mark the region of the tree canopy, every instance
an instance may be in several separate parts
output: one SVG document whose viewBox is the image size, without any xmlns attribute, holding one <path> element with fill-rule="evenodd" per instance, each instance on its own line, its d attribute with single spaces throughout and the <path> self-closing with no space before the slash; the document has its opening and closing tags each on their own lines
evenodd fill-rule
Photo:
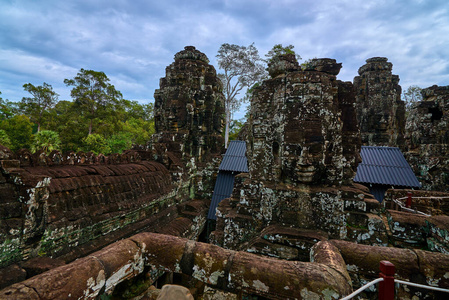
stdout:
<svg viewBox="0 0 449 300">
<path fill-rule="evenodd" d="M 11 117 L 16 114 L 17 110 L 17 106 L 16 103 L 8 101 L 7 99 L 5 100 L 3 100 L 1 96 L 0 97 L 0 121 L 3 120 L 7 119 Z M 0 95 L 1 95 L 2 94 L 0 90 Z"/>
<path fill-rule="evenodd" d="M 33 124 L 27 116 L 23 115 L 15 115 L 10 118 L 6 120 L 1 121 L 0 125 L 0 129 L 4 130 L 9 138 L 11 145 L 11 149 L 14 151 L 24 148 L 30 148 L 30 143 L 32 136 L 33 128 Z"/>
<path fill-rule="evenodd" d="M 30 93 L 34 97 L 23 97 L 21 102 L 19 105 L 21 111 L 30 118 L 30 120 L 37 124 L 37 132 L 39 132 L 41 127 L 42 122 L 46 114 L 48 114 L 49 109 L 54 107 L 58 100 L 58 94 L 53 90 L 52 86 L 44 82 L 42 86 L 34 86 L 33 84 L 29 83 L 23 85 L 24 90 Z"/>
<path fill-rule="evenodd" d="M 103 72 L 87 71 L 82 71 L 72 80 L 65 80 L 65 84 L 76 84 L 72 91 L 73 101 L 64 100 L 58 101 L 57 96 L 50 85 L 45 83 L 41 86 L 35 86 L 29 83 L 24 85 L 24 89 L 34 96 L 29 98 L 24 97 L 20 102 L 10 102 L 0 97 L 0 143 L 14 151 L 24 148 L 34 151 L 43 150 L 48 153 L 53 150 L 68 151 L 91 151 L 107 155 L 113 153 L 120 153 L 131 148 L 135 145 L 146 145 L 154 131 L 153 103 L 141 104 L 136 101 L 123 99 L 122 94 L 113 87 Z M 95 137 L 87 138 L 94 133 Z"/>
<path fill-rule="evenodd" d="M 80 114 L 82 114 L 88 121 L 88 133 L 89 135 L 93 133 L 93 126 L 95 121 L 97 126 L 101 126 L 103 119 L 108 116 L 111 117 L 115 107 L 123 98 L 121 93 L 115 89 L 113 85 L 109 83 L 109 79 L 104 72 L 100 72 L 91 70 L 80 69 L 77 75 L 72 79 L 64 79 L 64 83 L 68 86 L 72 86 L 71 95 Z"/>
<path fill-rule="evenodd" d="M 239 109 L 240 105 L 245 98 L 239 98 L 237 97 L 243 89 L 253 86 L 257 82 L 261 81 L 266 77 L 266 73 L 263 61 L 260 57 L 257 48 L 252 44 L 248 46 L 242 46 L 226 43 L 221 45 L 216 56 L 219 68 L 223 70 L 223 73 L 217 74 L 223 83 L 225 99 L 225 146 L 226 148 L 229 138 L 229 128 L 232 118 L 232 113 Z"/>
</svg>

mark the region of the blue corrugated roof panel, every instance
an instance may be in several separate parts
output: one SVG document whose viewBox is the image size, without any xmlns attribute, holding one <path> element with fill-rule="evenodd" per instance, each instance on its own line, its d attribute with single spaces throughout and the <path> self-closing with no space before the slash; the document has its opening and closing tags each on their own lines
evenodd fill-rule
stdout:
<svg viewBox="0 0 449 300">
<path fill-rule="evenodd" d="M 216 220 L 216 209 L 218 205 L 222 200 L 230 197 L 232 193 L 234 185 L 234 177 L 236 176 L 229 172 L 219 172 L 217 178 L 215 185 L 213 194 L 211 204 L 209 209 L 207 218 L 210 219 Z"/>
<path fill-rule="evenodd" d="M 219 168 L 220 171 L 226 171 L 239 172 L 239 173 L 243 172 L 247 173 L 248 171 L 247 161 L 246 154 L 246 142 L 242 141 L 231 141 L 220 165 Z"/>
<path fill-rule="evenodd" d="M 399 148 L 395 147 L 365 146 L 362 146 L 361 151 L 362 162 L 358 166 L 354 182 L 363 183 L 388 185 L 392 186 L 411 187 L 420 188 L 421 185 L 414 174 L 410 166 L 405 159 Z"/>
</svg>

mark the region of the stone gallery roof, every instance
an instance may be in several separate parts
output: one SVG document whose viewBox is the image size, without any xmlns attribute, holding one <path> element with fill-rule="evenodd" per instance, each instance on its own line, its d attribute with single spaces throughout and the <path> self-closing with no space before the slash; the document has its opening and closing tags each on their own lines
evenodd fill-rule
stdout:
<svg viewBox="0 0 449 300">
<path fill-rule="evenodd" d="M 246 142 L 242 141 L 230 141 L 228 148 L 219 167 L 219 171 L 246 172 L 248 172 L 248 166 L 246 155 Z"/>
<path fill-rule="evenodd" d="M 222 200 L 230 197 L 234 187 L 234 179 L 235 175 L 242 172 L 247 173 L 248 171 L 246 152 L 246 142 L 242 141 L 231 141 L 219 167 L 219 171 L 215 185 L 211 203 L 208 214 L 208 219 L 216 220 L 216 209 L 218 205 Z"/>
<path fill-rule="evenodd" d="M 367 146 L 361 146 L 361 152 L 362 162 L 358 166 L 354 182 L 369 184 L 375 184 L 406 187 L 420 188 L 421 185 L 414 174 L 410 166 L 405 159 L 399 148 L 395 147 Z"/>
</svg>

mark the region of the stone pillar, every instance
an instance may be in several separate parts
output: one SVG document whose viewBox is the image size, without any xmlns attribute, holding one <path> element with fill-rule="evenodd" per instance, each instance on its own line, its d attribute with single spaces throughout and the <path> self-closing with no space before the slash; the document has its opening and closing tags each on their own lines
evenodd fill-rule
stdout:
<svg viewBox="0 0 449 300">
<path fill-rule="evenodd" d="M 396 146 L 402 149 L 404 145 L 405 117 L 405 104 L 401 99 L 401 88 L 399 84 L 399 75 L 392 75 L 392 64 L 386 57 L 374 57 L 366 60 L 366 64 L 358 69 L 359 76 L 354 77 L 354 85 L 356 92 L 357 114 L 361 132 L 362 144 L 372 146 Z"/>
<path fill-rule="evenodd" d="M 428 190 L 445 191 L 449 191 L 449 132 L 448 128 L 449 120 L 449 86 L 437 86 L 433 86 L 422 90 L 423 101 L 414 104 L 411 109 L 407 119 L 406 138 L 408 149 L 406 156 L 419 180 L 423 184 L 423 188 Z"/>
<path fill-rule="evenodd" d="M 166 68 L 166 76 L 160 79 L 160 88 L 154 92 L 155 106 L 154 110 L 156 134 L 152 136 L 151 147 L 156 159 L 166 165 L 172 173 L 175 182 L 182 182 L 181 178 L 195 176 L 192 186 L 192 197 L 198 190 L 206 196 L 213 190 L 213 182 L 206 184 L 203 177 L 210 181 L 212 173 L 216 171 L 224 148 L 224 140 L 221 135 L 224 122 L 224 96 L 222 92 L 222 83 L 205 54 L 197 50 L 192 46 L 188 46 L 174 56 L 175 61 Z M 215 165 L 210 165 L 215 160 Z"/>
</svg>

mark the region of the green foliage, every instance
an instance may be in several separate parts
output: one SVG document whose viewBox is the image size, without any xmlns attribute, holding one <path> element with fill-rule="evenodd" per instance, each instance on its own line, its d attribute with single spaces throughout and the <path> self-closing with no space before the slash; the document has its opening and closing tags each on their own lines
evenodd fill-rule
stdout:
<svg viewBox="0 0 449 300">
<path fill-rule="evenodd" d="M 41 150 L 45 151 L 47 154 L 54 150 L 58 150 L 60 148 L 61 142 L 58 133 L 54 131 L 48 130 L 41 130 L 33 136 L 32 142 L 31 145 L 31 151 L 34 152 Z"/>
<path fill-rule="evenodd" d="M 245 118 L 242 118 L 238 120 L 233 120 L 230 125 L 230 129 L 229 140 L 235 140 L 237 139 L 240 132 L 244 125 L 246 120 Z"/>
<path fill-rule="evenodd" d="M 33 97 L 23 97 L 21 102 L 19 104 L 20 109 L 23 114 L 29 117 L 31 121 L 35 122 L 38 125 L 37 130 L 39 133 L 42 122 L 48 113 L 48 110 L 52 108 L 57 102 L 58 98 L 58 94 L 53 90 L 52 86 L 44 82 L 42 86 L 34 86 L 33 84 L 29 83 L 23 85 L 25 91 L 29 92 Z"/>
<path fill-rule="evenodd" d="M 98 155 L 99 154 L 107 154 L 111 153 L 111 150 L 106 139 L 101 135 L 97 134 L 91 134 L 81 140 L 83 141 L 83 150 L 86 152 L 90 152 L 90 151 Z"/>
<path fill-rule="evenodd" d="M 71 95 L 75 102 L 75 105 L 79 113 L 88 120 L 88 135 L 92 134 L 94 123 L 97 125 L 106 123 L 101 121 L 108 118 L 113 118 L 114 112 L 116 107 L 122 99 L 122 95 L 112 84 L 108 83 L 109 79 L 104 72 L 99 72 L 91 70 L 80 69 L 77 75 L 72 79 L 64 79 L 64 83 L 68 86 L 72 86 Z"/>
<path fill-rule="evenodd" d="M 113 135 L 106 140 L 106 142 L 109 148 L 111 153 L 121 153 L 125 150 L 129 150 L 132 146 L 131 133 L 127 132 L 120 132 L 118 133 Z"/>
<path fill-rule="evenodd" d="M 0 98 L 0 121 L 3 120 L 7 119 L 13 116 L 13 115 L 17 114 L 17 104 L 13 102 L 11 102 L 7 100 L 3 100 L 1 96 Z M 0 94 L 1 95 L 1 91 Z"/>
<path fill-rule="evenodd" d="M 136 101 L 122 99 L 121 93 L 115 90 L 114 86 L 108 83 L 109 80 L 104 73 L 82 69 L 73 80 L 65 79 L 64 82 L 68 85 L 73 85 L 72 93 L 73 101 L 62 100 L 58 102 L 57 95 L 49 84 L 45 83 L 41 86 L 35 86 L 29 83 L 24 85 L 24 89 L 30 93 L 32 97 L 24 97 L 21 102 L 16 103 L 0 98 L 0 142 L 14 151 L 24 147 L 33 151 L 43 149 L 48 152 L 56 148 L 62 152 L 83 150 L 106 154 L 113 152 L 121 152 L 130 148 L 135 144 L 146 144 L 154 132 L 153 103 L 140 104 Z M 88 139 L 89 133 L 97 135 Z M 37 131 L 42 134 L 31 135 Z"/>
<path fill-rule="evenodd" d="M 302 59 L 300 55 L 298 54 L 293 50 L 294 46 L 292 45 L 285 46 L 285 47 L 281 44 L 277 44 L 273 46 L 273 47 L 265 56 L 267 57 L 266 62 L 268 63 L 272 61 L 274 57 L 281 55 L 290 54 L 296 55 L 295 56 L 298 61 Z"/>
<path fill-rule="evenodd" d="M 155 133 L 154 120 L 146 121 L 142 119 L 131 118 L 123 124 L 122 131 L 129 133 L 132 144 L 143 145 L 147 143 L 151 137 L 151 135 Z"/>
<path fill-rule="evenodd" d="M 8 136 L 11 142 L 11 150 L 15 151 L 24 148 L 29 148 L 30 143 L 32 136 L 33 124 L 27 116 L 21 115 L 16 115 L 8 119 L 1 121 L 0 125 L 0 129 L 4 130 Z"/>
<path fill-rule="evenodd" d="M 12 147 L 11 146 L 11 142 L 6 132 L 2 129 L 0 129 L 0 144 L 8 148 Z"/>
<path fill-rule="evenodd" d="M 151 121 L 153 118 L 154 107 L 153 103 L 144 104 L 140 104 L 136 101 L 122 99 L 119 103 L 115 110 L 122 110 L 123 120 L 121 121 L 125 121 L 131 118 L 137 119 L 141 119 L 145 121 Z"/>
<path fill-rule="evenodd" d="M 61 142 L 60 150 L 63 152 L 68 151 L 77 151 L 78 149 L 82 149 L 83 144 L 82 139 L 87 136 L 88 128 L 87 120 L 81 115 L 77 111 L 73 102 L 67 101 L 59 101 L 52 110 L 50 110 L 48 117 L 42 126 L 52 130 L 58 132 Z"/>
<path fill-rule="evenodd" d="M 307 70 L 312 68 L 312 60 L 314 59 L 318 59 L 315 57 L 312 59 L 308 59 L 304 61 L 301 65 L 302 70 Z"/>
</svg>

